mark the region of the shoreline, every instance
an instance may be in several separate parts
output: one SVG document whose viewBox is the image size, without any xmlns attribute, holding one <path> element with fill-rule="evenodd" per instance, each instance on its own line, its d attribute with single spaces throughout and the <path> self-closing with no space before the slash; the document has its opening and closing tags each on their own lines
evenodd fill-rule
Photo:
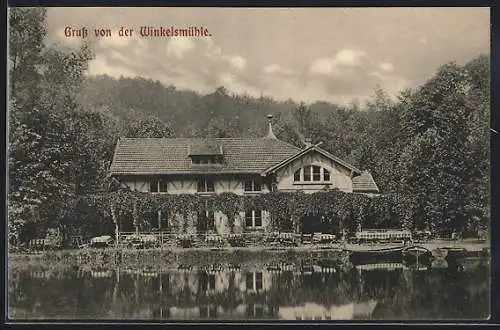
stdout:
<svg viewBox="0 0 500 330">
<path fill-rule="evenodd" d="M 41 256 L 49 254 L 78 254 L 88 252 L 105 252 L 131 252 L 145 254 L 153 252 L 167 252 L 179 254 L 194 252 L 248 252 L 252 253 L 265 252 L 344 252 L 356 252 L 380 249 L 404 247 L 408 245 L 389 243 L 360 244 L 346 243 L 339 243 L 337 244 L 313 245 L 291 246 L 261 246 L 239 247 L 191 247 L 187 248 L 177 247 L 163 247 L 142 249 L 116 248 L 115 247 L 105 248 L 66 249 L 26 252 L 9 252 L 9 260 L 11 257 L 34 256 Z M 446 249 L 461 249 L 465 252 L 473 252 L 488 251 L 492 248 L 490 242 L 468 241 L 432 241 L 412 244 L 415 246 L 419 246 L 431 251 Z"/>
<path fill-rule="evenodd" d="M 9 253 L 8 262 L 9 269 L 36 269 L 40 267 L 47 269 L 60 270 L 76 267 L 89 270 L 122 268 L 127 269 L 139 269 L 151 271 L 171 268 L 180 270 L 195 267 L 210 269 L 219 265 L 228 265 L 243 269 L 261 269 L 278 265 L 296 265 L 321 263 L 325 265 L 335 265 L 341 268 L 349 268 L 353 266 L 351 256 L 357 251 L 362 251 L 397 247 L 402 248 L 402 244 L 355 245 L 349 244 L 327 246 L 329 247 L 313 246 L 287 247 L 280 248 L 272 247 L 232 247 L 211 249 L 198 247 L 192 248 L 185 248 L 123 249 L 119 248 L 62 250 L 42 251 L 35 253 Z M 490 247 L 486 242 L 478 242 L 466 244 L 462 242 L 427 242 L 427 244 L 417 244 L 413 246 L 425 247 L 436 259 L 444 259 L 452 251 L 454 256 L 461 259 L 486 259 L 491 258 Z M 455 250 L 443 251 L 447 249 Z"/>
</svg>

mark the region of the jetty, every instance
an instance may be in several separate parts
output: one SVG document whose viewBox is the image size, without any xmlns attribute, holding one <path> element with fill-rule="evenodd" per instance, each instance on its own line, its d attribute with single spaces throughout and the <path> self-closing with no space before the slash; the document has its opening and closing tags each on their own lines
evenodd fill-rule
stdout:
<svg viewBox="0 0 500 330">
<path fill-rule="evenodd" d="M 489 251 L 491 245 L 489 241 L 467 240 L 452 241 L 446 240 L 431 240 L 433 241 L 418 242 L 414 244 L 426 249 L 434 253 L 439 253 L 436 251 L 449 250 L 447 251 L 462 250 L 468 252 L 478 252 Z M 368 251 L 376 249 L 384 249 L 399 248 L 403 246 L 402 244 L 386 243 L 358 244 L 351 244 L 347 243 L 342 245 L 342 248 L 351 252 Z"/>
</svg>

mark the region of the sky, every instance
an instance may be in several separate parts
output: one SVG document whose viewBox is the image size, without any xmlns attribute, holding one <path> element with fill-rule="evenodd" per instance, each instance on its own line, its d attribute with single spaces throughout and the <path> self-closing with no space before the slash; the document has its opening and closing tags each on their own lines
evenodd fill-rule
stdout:
<svg viewBox="0 0 500 330">
<path fill-rule="evenodd" d="M 326 101 L 344 104 L 356 99 L 363 100 L 371 96 L 377 85 L 393 96 L 403 89 L 417 86 L 431 77 L 441 65 L 453 61 L 463 64 L 481 54 L 490 54 L 490 29 L 489 8 L 167 8 L 48 8 L 48 42 L 55 42 L 68 47 L 78 47 L 84 41 L 89 42 L 96 58 L 90 62 L 88 74 L 93 75 L 105 74 L 116 77 L 142 77 L 160 81 L 165 84 L 206 94 L 221 86 L 233 93 L 309 102 Z M 139 32 L 141 26 L 185 28 L 196 26 L 207 28 L 211 37 L 140 37 Z M 86 38 L 64 36 L 66 26 L 76 30 L 86 27 L 89 33 Z M 112 37 L 95 38 L 93 28 L 108 28 L 112 30 Z M 119 37 L 118 32 L 121 26 L 134 29 L 131 37 Z"/>
</svg>

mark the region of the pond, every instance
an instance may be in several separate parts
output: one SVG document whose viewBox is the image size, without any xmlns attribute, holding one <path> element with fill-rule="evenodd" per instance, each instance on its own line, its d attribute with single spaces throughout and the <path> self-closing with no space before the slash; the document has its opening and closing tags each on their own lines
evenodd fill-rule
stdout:
<svg viewBox="0 0 500 330">
<path fill-rule="evenodd" d="M 451 261 L 442 260 L 428 265 L 410 265 L 402 263 L 386 263 L 363 265 L 341 264 L 324 259 L 320 262 L 305 262 L 262 266 L 252 266 L 251 259 L 241 264 L 216 264 L 208 266 L 189 265 L 151 269 L 117 266 L 113 268 L 102 267 L 98 268 L 73 265 L 53 267 L 44 263 L 9 267 L 9 294 L 8 299 L 9 315 L 11 319 L 53 319 L 164 320 L 406 320 L 432 320 L 485 319 L 489 316 L 490 296 L 490 269 L 489 260 L 476 258 Z"/>
</svg>

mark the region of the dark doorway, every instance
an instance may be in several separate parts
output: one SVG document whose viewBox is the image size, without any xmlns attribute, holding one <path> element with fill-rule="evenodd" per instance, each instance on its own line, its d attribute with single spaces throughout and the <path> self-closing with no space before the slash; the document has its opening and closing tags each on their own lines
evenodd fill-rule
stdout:
<svg viewBox="0 0 500 330">
<path fill-rule="evenodd" d="M 327 222 L 325 222 L 323 217 L 321 216 L 304 216 L 302 219 L 302 233 L 307 234 L 311 234 L 315 232 L 319 232 L 326 233 L 330 231 L 331 231 L 331 229 Z"/>
<path fill-rule="evenodd" d="M 131 232 L 135 231 L 133 218 L 132 217 L 130 214 L 124 214 L 118 219 L 119 223 L 119 230 L 122 232 Z"/>
</svg>

